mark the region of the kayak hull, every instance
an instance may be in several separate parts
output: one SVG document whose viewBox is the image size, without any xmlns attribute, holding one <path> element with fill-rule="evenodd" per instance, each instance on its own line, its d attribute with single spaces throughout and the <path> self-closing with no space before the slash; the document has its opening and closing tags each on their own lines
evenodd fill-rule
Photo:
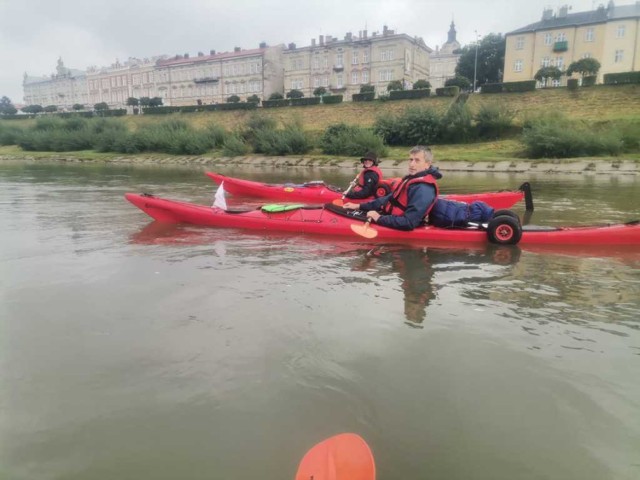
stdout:
<svg viewBox="0 0 640 480">
<path fill-rule="evenodd" d="M 234 178 L 211 172 L 205 172 L 211 179 L 218 184 L 224 183 L 224 191 L 233 195 L 259 198 L 281 202 L 321 204 L 328 203 L 342 198 L 342 192 L 326 184 L 313 182 L 301 185 L 285 184 L 270 184 Z M 470 203 L 474 201 L 483 201 L 495 209 L 508 209 L 526 197 L 523 189 L 513 191 L 507 191 L 467 194 L 459 194 L 439 195 L 443 198 Z M 366 199 L 349 199 L 350 202 L 361 203 L 373 200 L 373 196 Z"/>
<path fill-rule="evenodd" d="M 265 212 L 260 209 L 247 210 L 239 212 L 226 211 L 218 208 L 177 201 L 142 194 L 126 193 L 126 199 L 154 219 L 166 223 L 185 223 L 212 227 L 246 229 L 253 230 L 348 237 L 363 240 L 370 240 L 353 232 L 352 225 L 364 225 L 361 221 L 343 216 L 325 207 L 306 207 L 280 212 Z M 627 245 L 640 247 L 640 224 L 636 223 L 599 226 L 523 228 L 519 245 Z M 376 231 L 375 242 L 395 241 L 418 242 L 454 242 L 464 244 L 485 244 L 489 242 L 486 231 L 478 229 L 446 229 L 429 226 L 420 227 L 410 232 L 391 229 L 373 224 L 370 228 Z"/>
</svg>

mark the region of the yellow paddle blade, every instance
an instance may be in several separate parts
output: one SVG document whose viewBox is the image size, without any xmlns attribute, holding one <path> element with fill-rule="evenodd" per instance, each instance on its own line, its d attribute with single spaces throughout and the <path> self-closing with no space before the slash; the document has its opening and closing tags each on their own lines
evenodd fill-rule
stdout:
<svg viewBox="0 0 640 480">
<path fill-rule="evenodd" d="M 334 199 L 331 203 L 336 206 L 342 207 L 344 204 L 344 200 L 340 198 L 338 199 Z"/>
<path fill-rule="evenodd" d="M 371 227 L 369 221 L 364 224 L 351 224 L 350 227 L 353 232 L 365 238 L 369 239 L 373 239 L 378 235 L 378 231 Z"/>
</svg>

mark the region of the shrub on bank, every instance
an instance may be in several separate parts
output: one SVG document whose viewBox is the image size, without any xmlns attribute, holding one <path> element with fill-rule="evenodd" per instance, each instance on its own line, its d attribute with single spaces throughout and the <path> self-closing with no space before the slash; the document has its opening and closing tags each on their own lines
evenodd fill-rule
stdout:
<svg viewBox="0 0 640 480">
<path fill-rule="evenodd" d="M 483 104 L 474 117 L 475 123 L 475 127 L 478 138 L 490 140 L 494 140 L 508 136 L 516 132 L 516 128 L 513 124 L 513 120 L 515 116 L 515 112 L 508 110 L 504 104 Z"/>
<path fill-rule="evenodd" d="M 619 155 L 623 150 L 624 144 L 620 133 L 612 129 L 603 129 L 595 132 L 593 127 L 580 122 L 571 122 L 563 116 L 554 114 L 539 117 L 527 122 L 523 133 L 523 141 L 526 146 L 527 153 L 530 158 L 564 158 L 603 155 Z"/>
<path fill-rule="evenodd" d="M 24 130 L 20 127 L 5 125 L 0 122 L 0 145 L 14 145 L 18 144 L 20 138 Z"/>
<path fill-rule="evenodd" d="M 439 141 L 445 143 L 463 143 L 468 142 L 476 135 L 472 126 L 472 115 L 469 108 L 466 103 L 453 103 L 447 111 L 440 121 L 440 130 Z"/>
<path fill-rule="evenodd" d="M 377 117 L 374 128 L 374 132 L 383 139 L 387 145 L 405 145 L 428 144 L 436 143 L 440 137 L 440 116 L 433 108 L 409 108 L 399 115 L 385 114 Z"/>
<path fill-rule="evenodd" d="M 241 156 L 248 154 L 251 150 L 251 147 L 238 135 L 233 134 L 226 137 L 223 146 L 223 154 L 230 157 Z"/>
<path fill-rule="evenodd" d="M 331 155 L 361 156 L 368 151 L 375 151 L 380 156 L 386 155 L 387 151 L 384 145 L 382 138 L 369 129 L 343 123 L 328 126 L 323 134 L 319 143 L 323 153 Z"/>
<path fill-rule="evenodd" d="M 254 149 L 256 153 L 262 153 L 268 155 L 278 155 L 303 154 L 308 152 L 314 147 L 310 138 L 300 125 L 294 123 L 285 126 L 284 128 L 279 130 L 271 129 L 264 129 L 256 131 L 256 136 Z"/>
</svg>

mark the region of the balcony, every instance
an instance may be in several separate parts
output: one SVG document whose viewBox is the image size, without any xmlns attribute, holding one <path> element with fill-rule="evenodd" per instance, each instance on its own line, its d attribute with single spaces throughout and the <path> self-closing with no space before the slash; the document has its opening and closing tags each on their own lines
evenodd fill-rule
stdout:
<svg viewBox="0 0 640 480">
<path fill-rule="evenodd" d="M 215 83 L 219 82 L 219 78 L 217 77 L 201 77 L 203 78 L 198 78 L 193 80 L 195 84 L 210 83 Z"/>
<path fill-rule="evenodd" d="M 554 43 L 553 48 L 553 52 L 563 52 L 568 50 L 568 41 L 558 41 Z"/>
<path fill-rule="evenodd" d="M 339 86 L 335 85 L 337 86 L 330 86 L 329 89 L 330 90 L 333 92 L 342 92 L 346 91 L 347 86 Z"/>
<path fill-rule="evenodd" d="M 339 64 L 333 66 L 333 71 L 335 72 L 339 72 L 344 70 L 344 65 L 340 64 Z"/>
</svg>

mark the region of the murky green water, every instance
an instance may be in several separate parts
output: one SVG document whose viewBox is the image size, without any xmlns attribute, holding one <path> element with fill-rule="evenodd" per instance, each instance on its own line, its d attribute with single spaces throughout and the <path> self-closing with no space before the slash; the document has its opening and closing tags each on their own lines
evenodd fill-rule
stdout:
<svg viewBox="0 0 640 480">
<path fill-rule="evenodd" d="M 126 191 L 148 191 L 172 198 L 211 203 L 213 186 L 200 170 L 182 168 L 0 163 L 0 380 L 0 479 L 292 479 L 303 452 L 325 437 L 348 430 L 361 434 L 373 448 L 380 479 L 631 479 L 640 478 L 640 252 L 540 252 L 515 249 L 458 250 L 363 244 L 357 242 L 156 224 L 122 198 Z M 473 174 L 446 175 L 441 188 L 450 192 L 497 190 L 532 181 L 536 206 L 532 222 L 551 225 L 614 222 L 640 218 L 640 178 L 555 176 L 540 173 L 536 176 Z M 355 172 L 332 170 L 252 170 L 221 172 L 266 181 L 324 179 L 345 186 Z"/>
</svg>

